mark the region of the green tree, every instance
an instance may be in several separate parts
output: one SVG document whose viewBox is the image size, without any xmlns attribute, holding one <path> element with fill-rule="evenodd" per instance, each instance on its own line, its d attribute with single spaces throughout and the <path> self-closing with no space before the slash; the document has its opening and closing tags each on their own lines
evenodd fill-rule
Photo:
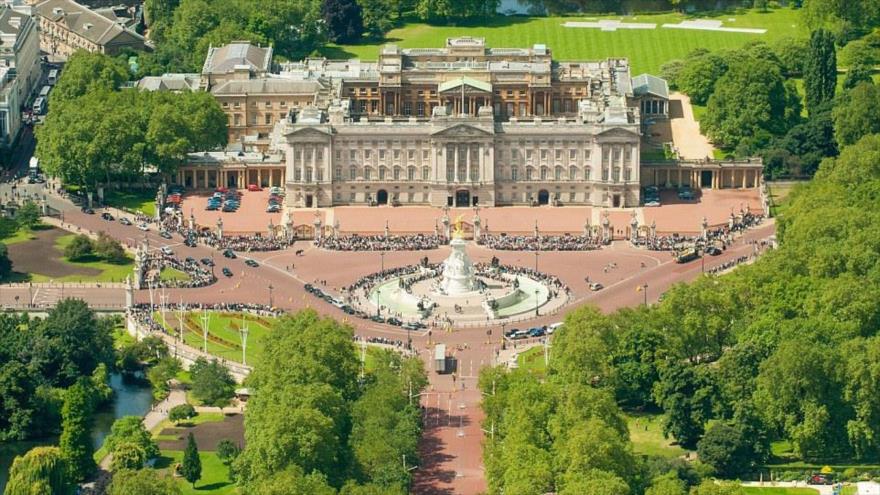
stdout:
<svg viewBox="0 0 880 495">
<path fill-rule="evenodd" d="M 165 356 L 159 360 L 156 364 L 147 371 L 147 378 L 150 383 L 155 395 L 159 397 L 167 396 L 169 389 L 169 381 L 174 378 L 181 369 L 180 363 L 176 358 L 169 356 Z"/>
<path fill-rule="evenodd" d="M 235 383 L 227 368 L 215 359 L 210 362 L 203 358 L 198 358 L 190 367 L 190 375 L 192 379 L 192 390 L 193 396 L 207 406 L 222 407 L 228 405 L 234 393 Z"/>
<path fill-rule="evenodd" d="M 780 62 L 782 73 L 787 76 L 793 76 L 802 75 L 804 71 L 804 64 L 806 59 L 809 55 L 809 42 L 802 38 L 786 37 L 774 42 L 773 49 L 775 54 Z"/>
<path fill-rule="evenodd" d="M 558 491 L 559 495 L 575 495 L 579 494 L 590 495 L 627 495 L 631 492 L 630 488 L 624 480 L 616 474 L 598 469 L 592 469 L 584 473 L 566 473 L 564 486 Z"/>
<path fill-rule="evenodd" d="M 182 421 L 195 417 L 197 413 L 194 408 L 191 404 L 186 403 L 184 404 L 180 404 L 171 408 L 169 412 L 169 420 L 176 424 Z"/>
<path fill-rule="evenodd" d="M 59 443 L 60 451 L 69 471 L 69 477 L 72 481 L 81 482 L 86 479 L 94 472 L 96 466 L 93 456 L 93 449 L 89 432 L 93 403 L 92 392 L 89 380 L 83 379 L 73 385 L 66 391 L 64 405 L 62 409 L 62 432 Z"/>
<path fill-rule="evenodd" d="M 418 0 L 416 7 L 416 11 L 419 17 L 423 20 L 440 24 L 449 22 L 454 23 L 470 19 L 491 17 L 497 15 L 496 12 L 499 4 L 499 0 L 466 0 L 462 1 L 444 0 Z"/>
<path fill-rule="evenodd" d="M 248 493 L 264 495 L 286 495 L 292 493 L 305 493 L 317 495 L 336 495 L 336 490 L 328 484 L 325 476 L 318 472 L 313 472 L 307 475 L 303 473 L 303 469 L 295 465 L 291 465 L 286 468 L 269 476 L 255 485 Z"/>
<path fill-rule="evenodd" d="M 660 380 L 655 384 L 654 391 L 655 402 L 664 410 L 663 429 L 665 435 L 671 435 L 684 447 L 694 447 L 704 431 L 705 424 L 711 416 L 712 399 L 714 392 L 711 379 L 702 368 L 673 361 L 669 361 L 660 366 Z"/>
<path fill-rule="evenodd" d="M 872 71 L 872 67 L 862 63 L 852 64 L 848 70 L 844 79 L 843 85 L 843 89 L 847 91 L 852 89 L 862 83 L 873 84 Z"/>
<path fill-rule="evenodd" d="M 361 6 L 354 0 L 323 0 L 321 9 L 323 17 L 327 27 L 329 37 L 332 41 L 340 43 L 356 41 L 362 36 L 364 29 Z"/>
<path fill-rule="evenodd" d="M 36 385 L 36 381 L 27 366 L 17 361 L 9 361 L 0 366 L 0 439 L 7 440 L 21 440 L 29 436 L 33 423 L 35 414 L 37 414 L 33 401 Z"/>
<path fill-rule="evenodd" d="M 34 365 L 38 366 L 41 374 L 53 385 L 65 387 L 75 382 L 81 377 L 90 376 L 100 363 L 112 363 L 113 355 L 112 322 L 108 320 L 99 320 L 84 301 L 77 299 L 65 299 L 56 304 L 45 319 L 34 323 L 35 328 L 34 337 L 40 342 L 32 349 L 34 356 Z"/>
<path fill-rule="evenodd" d="M 854 416 L 846 425 L 848 437 L 857 457 L 863 460 L 880 449 L 880 405 L 876 399 L 880 393 L 880 337 L 875 336 L 867 339 L 857 339 L 847 345 L 846 354 L 846 374 L 844 398 L 854 411 Z"/>
<path fill-rule="evenodd" d="M 687 495 L 686 485 L 677 475 L 673 470 L 671 472 L 653 479 L 649 488 L 645 491 L 645 495 Z"/>
<path fill-rule="evenodd" d="M 0 242 L 0 279 L 4 279 L 9 276 L 12 271 L 12 263 L 8 255 L 8 246 L 4 243 Z"/>
<path fill-rule="evenodd" d="M 808 111 L 812 112 L 823 103 L 833 99 L 836 87 L 837 67 L 834 40 L 830 32 L 824 29 L 817 29 L 811 34 L 809 46 L 809 53 L 804 62 L 804 82 L 806 106 Z"/>
<path fill-rule="evenodd" d="M 123 470 L 114 472 L 111 484 L 108 489 L 108 495 L 181 495 L 181 489 L 171 476 L 160 476 L 155 470 L 149 469 L 134 470 Z"/>
<path fill-rule="evenodd" d="M 729 70 L 716 82 L 714 91 L 708 100 L 706 113 L 700 123 L 701 129 L 716 143 L 722 146 L 734 147 L 748 140 L 768 139 L 769 135 L 782 133 L 791 122 L 786 121 L 786 104 L 789 100 L 778 66 L 769 61 L 753 57 L 745 57 L 730 66 Z"/>
<path fill-rule="evenodd" d="M 68 259 L 76 261 L 91 257 L 94 253 L 94 246 L 92 240 L 85 234 L 78 234 L 64 249 L 64 254 Z"/>
<path fill-rule="evenodd" d="M 74 493 L 74 486 L 68 478 L 68 470 L 61 452 L 57 447 L 35 447 L 24 454 L 15 458 L 10 469 L 4 495 L 28 495 L 41 494 L 64 495 Z"/>
<path fill-rule="evenodd" d="M 728 70 L 728 62 L 721 54 L 705 52 L 697 52 L 686 59 L 684 67 L 679 71 L 675 82 L 676 86 L 690 97 L 693 103 L 700 105 L 705 105 L 712 94 L 718 81 Z"/>
<path fill-rule="evenodd" d="M 842 145 L 852 145 L 864 136 L 880 132 L 880 86 L 866 83 L 862 83 L 843 95 L 833 111 L 833 116 L 836 140 Z"/>
<path fill-rule="evenodd" d="M 121 243 L 111 236 L 103 232 L 98 232 L 98 238 L 94 244 L 94 254 L 103 259 L 110 262 L 117 263 L 126 260 L 126 255 Z"/>
<path fill-rule="evenodd" d="M 379 0 L 358 0 L 362 10 L 363 26 L 367 34 L 377 39 L 381 38 L 385 33 L 391 29 L 393 25 L 393 21 L 391 16 L 392 10 L 399 1 Z"/>
<path fill-rule="evenodd" d="M 732 425 L 721 422 L 717 422 L 710 427 L 704 436 L 698 443 L 698 456 L 701 461 L 713 467 L 716 475 L 722 478 L 733 479 L 750 472 L 761 459 L 756 458 L 753 446 L 753 439 L 749 437 L 748 432 L 741 426 L 736 424 Z"/>
<path fill-rule="evenodd" d="M 100 90 L 116 90 L 129 79 L 128 69 L 124 63 L 102 53 L 92 53 L 85 50 L 78 50 L 69 57 L 59 79 L 52 92 L 49 103 L 53 106 L 73 100 L 90 93 L 94 93 Z"/>
<path fill-rule="evenodd" d="M 221 439 L 217 445 L 217 457 L 225 464 L 230 464 L 237 458 L 241 451 L 241 450 L 235 443 L 228 439 Z"/>
<path fill-rule="evenodd" d="M 21 227 L 30 230 L 39 225 L 41 216 L 39 208 L 35 202 L 31 201 L 25 201 L 20 209 L 16 213 L 16 220 Z"/>
<path fill-rule="evenodd" d="M 143 448 L 136 444 L 131 442 L 123 442 L 117 444 L 112 451 L 111 470 L 115 472 L 122 470 L 138 470 L 143 468 L 147 459 L 146 454 Z"/>
<path fill-rule="evenodd" d="M 144 461 L 157 457 L 159 454 L 159 449 L 148 430 L 147 431 L 140 417 L 134 416 L 125 416 L 116 420 L 111 427 L 111 432 L 105 440 L 105 446 L 109 452 L 115 452 L 118 446 L 125 444 L 131 444 L 136 446 L 142 450 L 145 456 Z"/>
<path fill-rule="evenodd" d="M 198 450 L 192 432 L 189 432 L 187 440 L 187 444 L 185 448 L 180 466 L 180 472 L 184 479 L 190 482 L 193 487 L 197 481 L 201 478 L 202 468 Z"/>
</svg>

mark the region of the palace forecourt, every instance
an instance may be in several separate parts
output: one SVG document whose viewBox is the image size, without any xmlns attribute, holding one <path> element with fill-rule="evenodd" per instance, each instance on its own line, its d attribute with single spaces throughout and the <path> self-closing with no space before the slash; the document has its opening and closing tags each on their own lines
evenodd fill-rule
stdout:
<svg viewBox="0 0 880 495">
<path fill-rule="evenodd" d="M 229 118 L 230 148 L 225 152 L 195 153 L 171 180 L 191 190 L 211 190 L 222 186 L 243 189 L 250 185 L 283 188 L 286 192 L 283 224 L 292 221 L 302 209 L 388 205 L 475 207 L 548 205 L 601 208 L 639 208 L 645 186 L 757 190 L 761 183 L 762 162 L 705 160 L 642 162 L 641 149 L 653 123 L 669 120 L 669 92 L 665 80 L 646 74 L 632 77 L 627 59 L 568 62 L 553 60 L 551 49 L 538 43 L 530 48 L 489 48 L 481 38 L 448 38 L 444 47 L 403 49 L 395 45 L 384 46 L 377 61 L 309 59 L 294 63 L 274 64 L 271 50 L 240 41 L 210 50 L 201 74 L 173 74 L 142 80 L 137 85 L 146 90 L 196 89 L 212 92 Z"/>
</svg>

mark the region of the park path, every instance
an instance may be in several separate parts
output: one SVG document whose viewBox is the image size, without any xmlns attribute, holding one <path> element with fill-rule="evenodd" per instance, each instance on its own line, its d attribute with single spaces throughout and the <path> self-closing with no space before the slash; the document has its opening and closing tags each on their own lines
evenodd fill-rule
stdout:
<svg viewBox="0 0 880 495">
<path fill-rule="evenodd" d="M 181 404 L 186 403 L 186 395 L 184 390 L 179 388 L 172 388 L 168 396 L 161 402 L 153 406 L 149 412 L 143 417 L 143 423 L 147 431 L 151 431 L 164 421 L 168 416 L 170 409 Z M 112 460 L 112 456 L 109 452 L 101 461 L 99 465 L 101 469 L 109 471 Z"/>
</svg>

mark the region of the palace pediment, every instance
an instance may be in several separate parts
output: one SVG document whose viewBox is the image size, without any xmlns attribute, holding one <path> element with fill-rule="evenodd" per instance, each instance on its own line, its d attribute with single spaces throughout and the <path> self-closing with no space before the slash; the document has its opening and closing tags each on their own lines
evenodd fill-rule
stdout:
<svg viewBox="0 0 880 495">
<path fill-rule="evenodd" d="M 480 128 L 466 124 L 456 124 L 433 133 L 432 136 L 436 138 L 474 138 L 489 137 L 494 133 L 492 133 Z"/>
</svg>

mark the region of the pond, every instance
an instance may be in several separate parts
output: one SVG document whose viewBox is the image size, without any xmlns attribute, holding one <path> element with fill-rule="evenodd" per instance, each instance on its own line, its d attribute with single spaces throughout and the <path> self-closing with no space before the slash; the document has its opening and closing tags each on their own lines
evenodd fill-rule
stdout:
<svg viewBox="0 0 880 495">
<path fill-rule="evenodd" d="M 119 374 L 110 374 L 110 385 L 115 393 L 113 404 L 95 414 L 91 435 L 93 442 L 93 447 L 97 450 L 103 444 L 104 440 L 109 433 L 113 422 L 118 418 L 129 415 L 143 416 L 149 411 L 152 403 L 152 395 L 150 387 L 144 382 L 139 380 L 125 379 Z M 24 453 L 36 446 L 57 445 L 58 437 L 50 437 L 43 439 L 18 442 L 0 443 L 0 494 L 4 491 L 8 476 L 8 472 L 15 457 Z"/>
</svg>

